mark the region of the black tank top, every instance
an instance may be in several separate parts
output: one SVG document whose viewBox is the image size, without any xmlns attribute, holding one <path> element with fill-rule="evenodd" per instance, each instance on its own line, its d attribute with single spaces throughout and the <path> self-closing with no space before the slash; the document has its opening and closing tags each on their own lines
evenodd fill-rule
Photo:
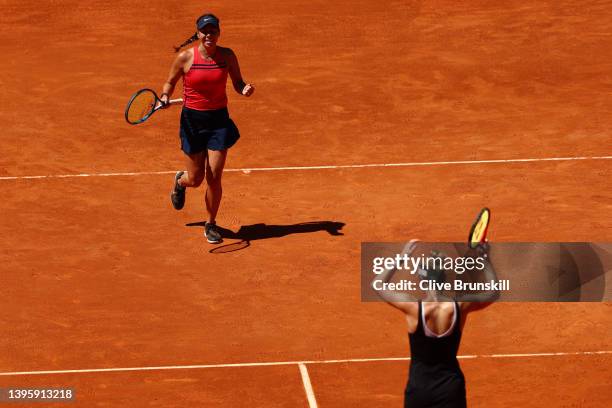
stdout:
<svg viewBox="0 0 612 408">
<path fill-rule="evenodd" d="M 433 408 L 466 408 L 465 381 L 457 359 L 457 354 L 461 338 L 461 318 L 459 305 L 455 302 L 455 318 L 452 331 L 443 337 L 430 337 L 425 334 L 425 322 L 423 314 L 423 305 L 419 301 L 418 314 L 418 323 L 416 331 L 409 335 L 411 354 L 411 359 L 408 384 L 406 388 L 404 406 L 412 408 L 428 407 Z"/>
</svg>

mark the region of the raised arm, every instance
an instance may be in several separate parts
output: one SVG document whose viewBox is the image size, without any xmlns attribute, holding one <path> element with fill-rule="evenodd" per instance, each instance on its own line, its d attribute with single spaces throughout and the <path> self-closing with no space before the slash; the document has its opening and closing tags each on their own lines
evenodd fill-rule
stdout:
<svg viewBox="0 0 612 408">
<path fill-rule="evenodd" d="M 236 92 L 243 95 L 248 97 L 252 95 L 255 89 L 253 85 L 245 83 L 242 77 L 237 57 L 231 49 L 227 48 L 226 50 L 227 54 L 226 54 L 228 65 L 228 69 L 230 77 L 232 81 L 233 86 Z"/>
<path fill-rule="evenodd" d="M 462 304 L 462 309 L 469 311 L 473 311 L 482 309 L 490 305 L 497 300 L 500 296 L 499 290 L 491 290 L 477 293 L 469 293 L 461 294 L 455 299 Z M 487 243 L 478 246 L 476 250 L 476 255 L 484 258 L 484 277 L 485 281 L 494 281 L 498 279 L 494 268 L 490 261 L 489 254 L 489 245 Z"/>
<path fill-rule="evenodd" d="M 376 289 L 374 285 L 377 280 L 382 284 L 390 282 L 397 269 L 395 268 L 389 269 L 385 268 L 383 272 L 375 276 L 372 281 L 371 284 L 374 290 L 379 297 L 392 306 L 407 314 L 416 314 L 418 309 L 417 299 L 408 293 L 404 292 L 400 293 L 393 291 L 388 291 Z M 402 255 L 410 255 L 415 249 L 417 241 L 416 240 L 412 240 L 406 244 L 402 252 Z"/>
</svg>

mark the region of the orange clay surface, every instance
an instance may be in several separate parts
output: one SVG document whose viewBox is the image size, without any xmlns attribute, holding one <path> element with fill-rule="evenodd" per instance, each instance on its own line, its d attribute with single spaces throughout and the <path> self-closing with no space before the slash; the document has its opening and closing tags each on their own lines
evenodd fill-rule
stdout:
<svg viewBox="0 0 612 408">
<path fill-rule="evenodd" d="M 178 107 L 158 113 L 144 125 L 128 126 L 122 117 L 127 98 L 140 87 L 161 88 L 174 56 L 171 48 L 192 34 L 195 17 L 212 9 L 222 20 L 221 44 L 236 50 L 245 79 L 258 88 L 252 99 L 230 94 L 230 111 L 243 137 L 229 153 L 227 169 L 296 166 L 594 156 L 611 155 L 612 78 L 612 1 L 599 1 L 308 1 L 264 2 L 252 0 L 200 2 L 170 1 L 3 1 L 0 15 L 0 82 L 2 86 L 0 177 L 16 176 L 170 171 L 184 167 L 178 141 Z M 410 353 L 403 316 L 380 303 L 360 303 L 360 243 L 366 241 L 463 240 L 474 215 L 484 204 L 493 209 L 492 239 L 499 241 L 611 241 L 612 220 L 612 167 L 609 160 L 344 169 L 226 172 L 219 224 L 239 234 L 226 245 L 248 236 L 250 246 L 216 254 L 203 238 L 203 190 L 188 190 L 186 209 L 176 213 L 169 202 L 172 174 L 151 174 L 82 178 L 0 179 L 0 372 L 405 357 Z M 285 365 L 116 372 L 0 376 L 0 387 L 74 387 L 78 407 L 308 407 L 298 364 Z M 480 358 L 460 360 L 466 376 L 470 407 L 603 407 L 612 399 L 612 354 L 576 355 L 542 357 Z M 460 355 L 612 351 L 612 304 L 557 304 L 502 303 L 468 318 Z M 306 364 L 319 407 L 400 407 L 407 375 L 407 361 Z M 333 223 L 343 223 L 342 235 L 334 235 Z"/>
</svg>

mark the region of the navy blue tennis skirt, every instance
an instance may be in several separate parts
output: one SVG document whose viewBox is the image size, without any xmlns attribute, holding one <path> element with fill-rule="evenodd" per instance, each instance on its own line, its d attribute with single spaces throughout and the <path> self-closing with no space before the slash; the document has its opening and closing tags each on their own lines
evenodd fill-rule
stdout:
<svg viewBox="0 0 612 408">
<path fill-rule="evenodd" d="M 203 111 L 195 110 L 183 107 L 181 114 L 180 125 L 180 129 L 181 149 L 188 154 L 193 154 L 201 152 L 205 150 L 224 150 L 229 148 L 235 144 L 241 136 L 235 124 L 229 116 L 227 108 Z"/>
</svg>

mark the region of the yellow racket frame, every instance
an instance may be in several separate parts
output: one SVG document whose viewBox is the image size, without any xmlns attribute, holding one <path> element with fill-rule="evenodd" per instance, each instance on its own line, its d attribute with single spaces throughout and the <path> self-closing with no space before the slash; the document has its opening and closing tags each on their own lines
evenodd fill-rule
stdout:
<svg viewBox="0 0 612 408">
<path fill-rule="evenodd" d="M 468 239 L 468 243 L 469 247 L 473 249 L 482 243 L 486 237 L 490 220 L 491 213 L 490 209 L 485 207 L 481 210 L 471 228 Z"/>
</svg>

